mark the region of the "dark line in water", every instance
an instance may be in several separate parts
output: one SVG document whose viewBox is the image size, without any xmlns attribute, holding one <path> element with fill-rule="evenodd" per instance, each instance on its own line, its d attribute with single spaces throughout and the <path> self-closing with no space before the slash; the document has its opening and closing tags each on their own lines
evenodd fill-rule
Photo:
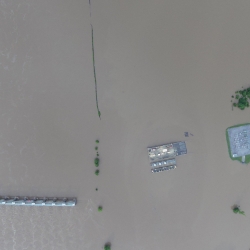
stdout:
<svg viewBox="0 0 250 250">
<path fill-rule="evenodd" d="M 92 52 L 93 66 L 93 70 L 95 85 L 95 89 L 96 101 L 96 105 L 98 113 L 99 118 L 101 119 L 101 113 L 99 109 L 98 102 L 97 87 L 96 71 L 95 66 L 95 60 L 94 45 L 94 40 L 93 27 L 92 23 L 89 24 L 91 24 L 92 43 Z M 91 1 L 89 0 L 90 14 L 90 19 L 91 17 Z M 91 22 L 91 20 L 89 21 Z"/>
<path fill-rule="evenodd" d="M 101 113 L 99 109 L 98 103 L 97 88 L 96 72 L 95 66 L 95 62 L 94 47 L 94 42 L 93 31 L 93 27 L 91 23 L 92 37 L 92 48 L 93 64 L 93 69 L 95 84 L 96 101 L 96 105 L 98 113 L 99 118 L 101 118 Z"/>
</svg>

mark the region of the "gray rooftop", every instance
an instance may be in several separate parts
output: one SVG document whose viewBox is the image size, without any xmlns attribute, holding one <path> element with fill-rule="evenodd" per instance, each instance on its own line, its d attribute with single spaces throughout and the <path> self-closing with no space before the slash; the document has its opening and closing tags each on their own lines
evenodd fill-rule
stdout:
<svg viewBox="0 0 250 250">
<path fill-rule="evenodd" d="M 148 147 L 148 152 L 149 158 L 151 162 L 158 161 L 162 160 L 167 159 L 173 158 L 179 155 L 187 154 L 187 152 L 186 145 L 184 141 L 179 141 L 181 142 L 175 142 L 153 147 Z"/>
<path fill-rule="evenodd" d="M 242 125 L 244 126 L 235 127 L 227 129 L 228 136 L 231 155 L 233 157 L 239 157 L 243 156 L 248 155 L 250 154 L 250 125 Z"/>
</svg>

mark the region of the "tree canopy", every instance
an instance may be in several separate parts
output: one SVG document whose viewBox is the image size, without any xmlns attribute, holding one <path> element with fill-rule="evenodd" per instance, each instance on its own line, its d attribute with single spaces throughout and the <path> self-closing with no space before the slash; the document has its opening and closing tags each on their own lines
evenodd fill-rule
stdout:
<svg viewBox="0 0 250 250">
<path fill-rule="evenodd" d="M 110 243 L 106 243 L 104 247 L 104 250 L 111 250 L 111 244 Z"/>
<path fill-rule="evenodd" d="M 239 109 L 243 110 L 248 107 L 249 107 L 250 91 L 250 87 L 242 90 L 240 90 L 235 92 L 236 95 L 231 97 L 234 98 L 235 98 L 233 105 L 234 107 L 238 107 Z"/>
<path fill-rule="evenodd" d="M 245 214 L 245 212 L 241 210 L 240 209 L 238 206 L 236 206 L 233 208 L 233 212 L 236 214 L 246 215 Z"/>
</svg>

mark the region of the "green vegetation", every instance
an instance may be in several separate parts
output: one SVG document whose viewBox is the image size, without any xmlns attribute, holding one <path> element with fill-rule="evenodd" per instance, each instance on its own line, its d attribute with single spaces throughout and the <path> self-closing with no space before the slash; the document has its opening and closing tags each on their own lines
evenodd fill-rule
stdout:
<svg viewBox="0 0 250 250">
<path fill-rule="evenodd" d="M 242 90 L 240 90 L 235 92 L 236 96 L 235 94 L 235 102 L 233 103 L 233 107 L 237 107 L 242 110 L 243 110 L 248 107 L 249 107 L 250 91 L 250 87 Z M 234 96 L 231 97 L 234 98 Z"/>
<path fill-rule="evenodd" d="M 99 165 L 99 158 L 95 158 L 94 162 L 96 167 L 100 166 Z"/>
<path fill-rule="evenodd" d="M 245 212 L 241 210 L 240 210 L 239 206 L 235 206 L 233 209 L 233 211 L 236 215 L 237 214 L 245 215 Z"/>
<path fill-rule="evenodd" d="M 111 244 L 110 243 L 106 243 L 104 247 L 104 250 L 111 250 Z"/>
<path fill-rule="evenodd" d="M 97 151 L 96 156 L 97 156 L 94 161 L 95 166 L 98 167 L 99 165 L 99 157 L 98 159 L 99 155 L 99 152 Z M 96 145 L 95 150 L 99 150 L 98 149 L 98 148 Z M 99 142 L 99 140 L 96 140 L 97 145 Z"/>
<path fill-rule="evenodd" d="M 99 213 L 100 212 L 103 210 L 102 206 L 99 206 L 98 209 Z"/>
<path fill-rule="evenodd" d="M 98 188 L 96 188 L 96 191 L 98 191 Z"/>
<path fill-rule="evenodd" d="M 99 159 L 99 155 L 98 151 L 97 151 L 96 155 L 97 153 L 95 160 L 94 158 L 94 163 L 96 167 L 99 167 L 100 160 Z M 99 174 L 99 170 L 96 170 L 95 173 L 98 177 Z M 97 145 L 99 142 L 99 140 L 96 140 Z M 96 145 L 95 150 L 97 150 L 98 150 L 98 148 Z M 98 190 L 97 188 L 96 191 Z"/>
</svg>

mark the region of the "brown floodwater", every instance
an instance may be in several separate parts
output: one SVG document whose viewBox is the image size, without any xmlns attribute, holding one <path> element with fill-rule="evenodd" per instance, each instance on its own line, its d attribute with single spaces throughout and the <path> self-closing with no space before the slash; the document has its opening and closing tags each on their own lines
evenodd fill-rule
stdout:
<svg viewBox="0 0 250 250">
<path fill-rule="evenodd" d="M 230 160 L 227 147 L 225 133 L 226 128 L 237 124 L 249 122 L 249 110 L 232 110 L 231 97 L 235 91 L 250 85 L 250 60 L 249 1 L 220 0 L 216 1 L 186 0 L 91 1 L 91 19 L 88 1 L 44 0 L 1 0 L 0 6 L 0 195 L 64 197 L 78 197 L 77 207 L 36 207 L 0 206 L 0 230 L 1 249 L 30 250 L 50 249 L 55 250 L 101 250 L 106 242 L 110 242 L 113 250 L 161 250 L 165 249 L 184 250 L 226 250 L 249 249 L 250 221 L 250 202 L 249 167 Z M 181 140 L 186 140 L 188 155 L 177 157 L 177 169 L 151 175 L 147 147 Z M 101 116 L 99 120 L 96 106 L 92 54 L 91 23 L 93 28 L 98 100 Z M 94 164 L 96 139 L 100 140 L 98 151 L 100 155 L 99 177 L 94 174 L 96 168 Z M 233 204 L 239 204 L 247 216 L 236 215 L 230 210 Z M 103 211 L 98 213 L 98 206 L 103 206 Z M 185 131 L 191 133 L 189 137 L 184 136 Z"/>
</svg>

